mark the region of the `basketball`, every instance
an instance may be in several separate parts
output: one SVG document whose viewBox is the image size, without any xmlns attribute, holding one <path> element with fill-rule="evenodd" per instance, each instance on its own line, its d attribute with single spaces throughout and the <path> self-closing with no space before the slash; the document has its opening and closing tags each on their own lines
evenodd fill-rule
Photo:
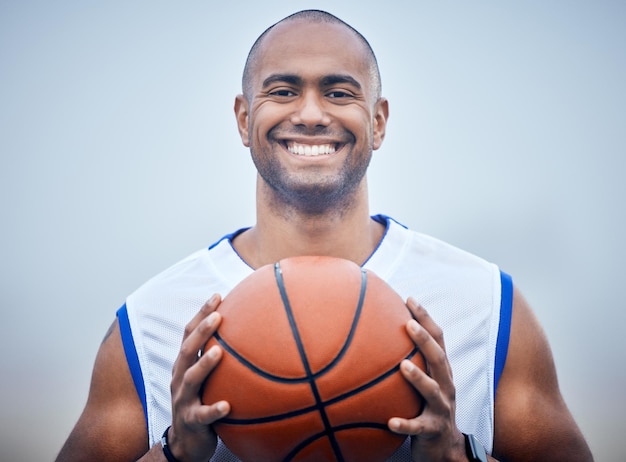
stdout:
<svg viewBox="0 0 626 462">
<path fill-rule="evenodd" d="M 406 357 L 424 370 L 424 360 L 404 328 L 411 314 L 401 297 L 379 277 L 350 261 L 331 257 L 293 257 L 258 269 L 234 288 L 218 307 L 223 322 L 204 350 L 217 343 L 225 350 L 222 360 L 208 378 L 202 392 L 202 403 L 210 404 L 223 399 L 231 404 L 231 413 L 214 424 L 214 429 L 231 451 L 243 461 L 342 461 L 387 460 L 400 446 L 407 436 L 392 433 L 386 425 L 390 417 L 414 418 L 422 411 L 422 398 L 400 373 L 398 364 Z"/>
</svg>

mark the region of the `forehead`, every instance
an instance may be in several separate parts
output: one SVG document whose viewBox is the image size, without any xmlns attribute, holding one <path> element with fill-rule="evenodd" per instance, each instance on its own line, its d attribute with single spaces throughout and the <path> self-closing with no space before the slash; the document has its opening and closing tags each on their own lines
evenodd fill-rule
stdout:
<svg viewBox="0 0 626 462">
<path fill-rule="evenodd" d="M 310 80 L 332 74 L 344 74 L 351 75 L 364 87 L 369 86 L 370 57 L 364 45 L 354 32 L 342 24 L 309 22 L 302 20 L 293 20 L 276 25 L 266 36 L 259 49 L 253 72 L 253 79 L 256 85 L 272 74 L 294 74 Z"/>
</svg>

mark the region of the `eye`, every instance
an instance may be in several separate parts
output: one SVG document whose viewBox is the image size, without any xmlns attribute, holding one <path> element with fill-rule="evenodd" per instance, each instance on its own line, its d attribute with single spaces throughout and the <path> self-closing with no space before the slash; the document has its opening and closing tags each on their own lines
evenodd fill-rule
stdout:
<svg viewBox="0 0 626 462">
<path fill-rule="evenodd" d="M 272 91 L 271 92 L 270 90 L 269 95 L 273 96 L 282 97 L 291 97 L 296 96 L 294 92 L 288 89 L 277 89 Z"/>
<path fill-rule="evenodd" d="M 348 98 L 352 97 L 352 94 L 348 93 L 348 92 L 340 90 L 335 90 L 327 93 L 327 97 L 335 99 L 340 98 Z"/>
</svg>

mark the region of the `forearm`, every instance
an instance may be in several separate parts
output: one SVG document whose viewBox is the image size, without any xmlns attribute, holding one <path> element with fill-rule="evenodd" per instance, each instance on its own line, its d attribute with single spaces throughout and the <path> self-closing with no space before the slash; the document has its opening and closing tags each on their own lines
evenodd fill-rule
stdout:
<svg viewBox="0 0 626 462">
<path fill-rule="evenodd" d="M 168 462 L 164 454 L 163 449 L 160 442 L 158 442 L 150 448 L 150 450 L 136 462 Z"/>
</svg>

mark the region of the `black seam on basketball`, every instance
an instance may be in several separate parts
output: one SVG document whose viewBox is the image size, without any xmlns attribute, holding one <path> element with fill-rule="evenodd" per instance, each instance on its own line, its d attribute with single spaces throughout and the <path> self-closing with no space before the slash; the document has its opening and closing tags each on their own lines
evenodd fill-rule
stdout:
<svg viewBox="0 0 626 462">
<path fill-rule="evenodd" d="M 282 300 L 284 308 L 290 324 L 294 338 L 295 339 L 306 374 L 309 378 L 309 384 L 315 400 L 316 406 L 322 420 L 326 434 L 329 440 L 335 456 L 339 462 L 343 462 L 344 458 L 339 445 L 332 430 L 332 428 L 324 407 L 316 382 L 311 370 L 306 353 L 293 313 L 287 294 L 279 262 L 276 262 L 274 267 L 275 276 Z"/>
<path fill-rule="evenodd" d="M 242 419 L 223 418 L 220 422 L 235 425 L 243 425 L 267 423 L 284 420 L 318 410 L 318 404 L 295 410 L 284 413 L 256 418 Z M 327 407 L 349 398 L 362 392 L 378 384 L 395 373 L 399 371 L 399 364 L 368 382 L 347 392 L 325 401 L 320 401 L 319 405 Z M 403 359 L 411 359 L 419 350 L 415 348 Z"/>
<path fill-rule="evenodd" d="M 295 377 L 289 378 L 272 374 L 260 368 L 236 351 L 217 331 L 214 335 L 215 340 L 235 359 L 245 367 L 249 369 L 265 379 L 280 383 L 292 384 L 295 383 L 304 383 L 309 380 L 309 376 Z M 331 369 L 341 358 L 347 349 L 343 349 L 334 360 L 318 372 L 313 374 L 314 379 L 323 375 Z"/>
<path fill-rule="evenodd" d="M 353 423 L 337 426 L 333 428 L 334 433 L 357 428 L 368 428 L 389 431 L 386 425 L 374 422 L 359 422 L 357 423 Z M 315 441 L 325 436 L 325 432 L 320 432 L 314 435 L 313 435 L 302 441 L 296 446 L 292 450 L 283 460 L 283 462 L 289 462 L 298 455 L 299 452 Z"/>
<path fill-rule="evenodd" d="M 330 399 L 325 402 L 324 401 L 324 405 L 329 406 L 346 399 L 350 397 L 358 394 L 378 384 L 399 371 L 400 366 L 399 364 L 368 382 L 362 385 L 347 392 Z M 415 348 L 403 359 L 411 359 L 419 350 Z"/>
<path fill-rule="evenodd" d="M 221 419 L 219 422 L 234 425 L 248 425 L 270 423 L 282 420 L 285 420 L 318 410 L 316 405 L 306 407 L 280 414 L 276 414 L 262 417 L 245 419 L 241 418 L 237 419 L 226 417 Z"/>
<path fill-rule="evenodd" d="M 312 377 L 316 379 L 331 370 L 344 356 L 352 342 L 361 314 L 366 293 L 367 281 L 367 274 L 365 270 L 361 270 L 361 286 L 359 298 L 350 330 L 342 347 L 338 353 L 331 362 L 317 372 L 312 372 Z M 247 359 L 238 352 L 217 332 L 213 336 L 227 352 L 231 354 L 236 360 L 247 368 L 266 379 L 281 383 L 303 383 L 309 381 L 309 377 L 307 375 L 300 377 L 296 377 L 290 378 L 276 375 L 260 368 Z"/>
<path fill-rule="evenodd" d="M 367 283 L 367 272 L 361 268 L 361 285 L 358 303 L 355 312 L 354 317 L 344 344 L 331 362 L 315 373 L 311 369 L 288 295 L 279 262 L 274 267 L 276 280 L 282 301 L 305 372 L 305 376 L 293 378 L 281 377 L 259 368 L 235 350 L 226 340 L 216 333 L 215 338 L 228 353 L 241 364 L 258 375 L 268 380 L 284 383 L 308 383 L 311 389 L 315 401 L 312 405 L 280 414 L 256 418 L 234 419 L 227 417 L 220 420 L 220 424 L 239 426 L 270 423 L 285 420 L 310 413 L 318 413 L 321 418 L 324 430 L 315 435 L 310 436 L 291 450 L 285 461 L 291 460 L 295 457 L 308 445 L 321 438 L 327 438 L 338 461 L 345 461 L 337 437 L 337 432 L 354 428 L 370 428 L 389 431 L 386 424 L 371 422 L 353 422 L 333 427 L 327 413 L 327 408 L 373 387 L 399 371 L 399 364 L 366 383 L 342 394 L 323 401 L 318 388 L 316 380 L 337 365 L 346 354 L 356 334 L 356 329 L 359 323 L 366 295 Z M 421 352 L 415 347 L 404 359 L 410 359 Z"/>
<path fill-rule="evenodd" d="M 264 370 L 255 365 L 239 353 L 222 337 L 218 333 L 214 333 L 215 338 L 225 350 L 244 366 L 262 377 L 272 381 L 283 383 L 304 383 L 308 381 L 308 377 L 304 376 L 295 378 L 288 378 L 275 375 Z"/>
</svg>

